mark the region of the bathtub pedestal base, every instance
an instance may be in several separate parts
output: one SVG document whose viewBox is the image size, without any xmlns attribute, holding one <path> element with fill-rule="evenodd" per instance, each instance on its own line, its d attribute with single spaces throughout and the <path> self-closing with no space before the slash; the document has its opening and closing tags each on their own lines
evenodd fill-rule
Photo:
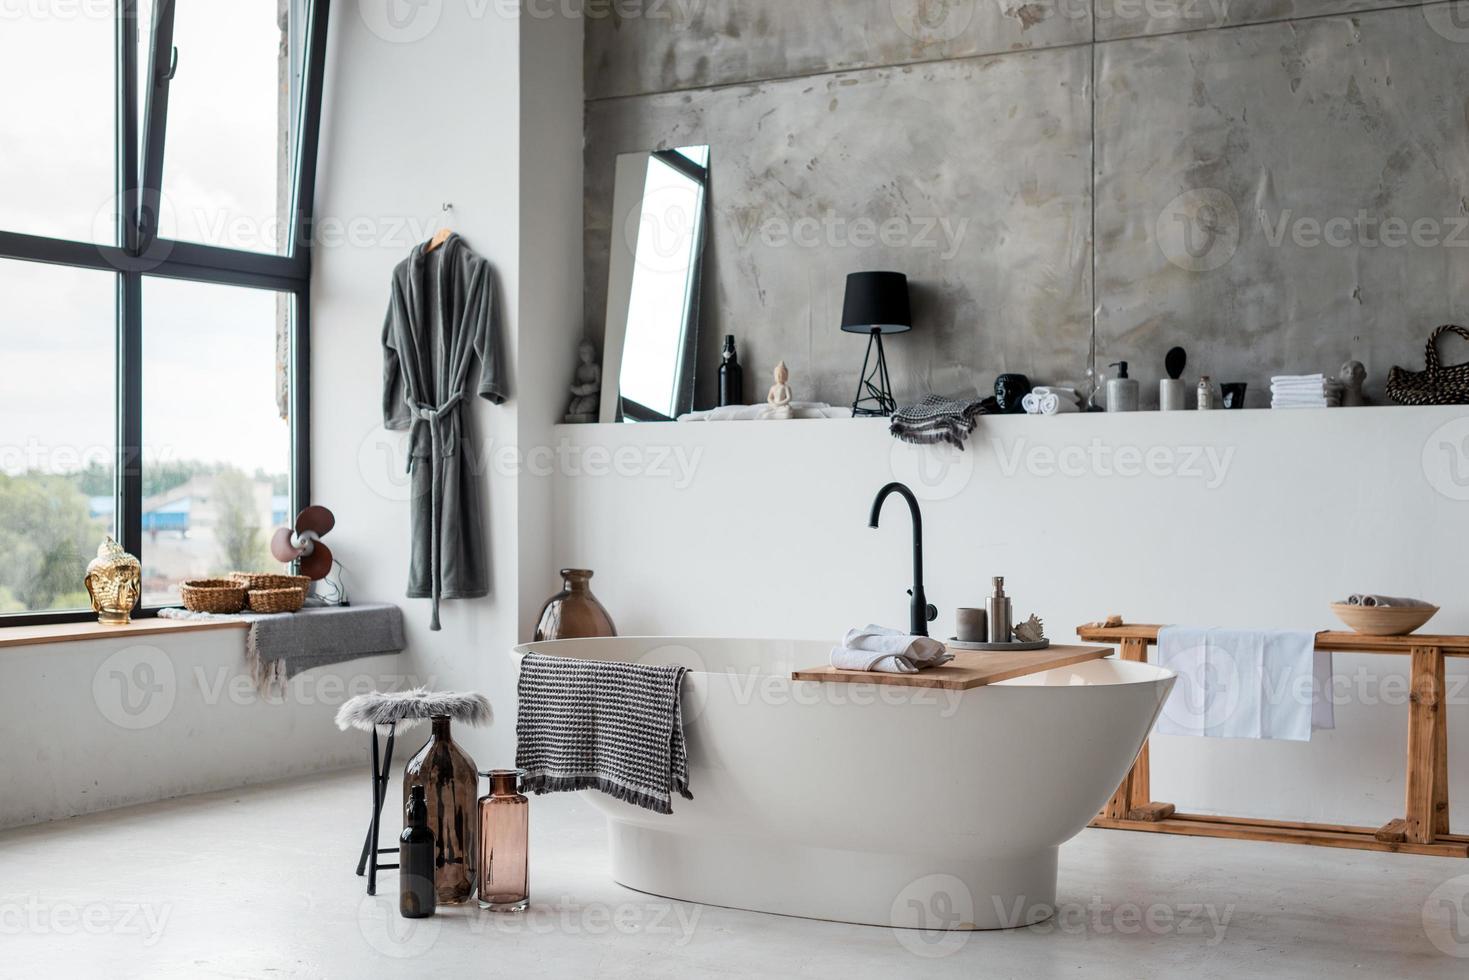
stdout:
<svg viewBox="0 0 1469 980">
<path fill-rule="evenodd" d="M 665 832 L 613 819 L 609 823 L 613 878 L 631 889 L 664 897 L 711 905 L 833 921 L 920 930 L 975 930 L 1017 928 L 1045 920 L 1054 914 L 1057 868 L 1057 847 L 1022 857 L 954 858 L 922 853 L 875 853 L 725 836 L 698 837 Z M 903 831 L 894 831 L 895 843 L 901 843 Z"/>
</svg>

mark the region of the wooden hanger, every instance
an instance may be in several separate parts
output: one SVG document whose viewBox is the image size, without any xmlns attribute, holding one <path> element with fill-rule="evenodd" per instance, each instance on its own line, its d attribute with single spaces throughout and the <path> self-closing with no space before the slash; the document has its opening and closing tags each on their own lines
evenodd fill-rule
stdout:
<svg viewBox="0 0 1469 980">
<path fill-rule="evenodd" d="M 446 224 L 435 233 L 424 250 L 426 254 L 434 251 L 444 244 L 454 232 Z M 445 203 L 442 207 L 443 212 L 450 212 L 453 207 L 452 203 Z"/>
</svg>

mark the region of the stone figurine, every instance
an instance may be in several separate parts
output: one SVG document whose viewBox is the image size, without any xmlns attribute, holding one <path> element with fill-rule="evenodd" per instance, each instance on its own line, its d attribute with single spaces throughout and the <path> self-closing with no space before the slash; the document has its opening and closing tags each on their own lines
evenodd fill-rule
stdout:
<svg viewBox="0 0 1469 980">
<path fill-rule="evenodd" d="M 765 419 L 787 420 L 793 418 L 793 410 L 791 406 L 791 390 L 788 384 L 789 374 L 788 369 L 783 360 L 774 367 L 773 375 L 775 383 L 769 390 L 767 398 L 767 407 L 760 413 L 760 418 Z"/>
<path fill-rule="evenodd" d="M 578 347 L 579 362 L 574 373 L 573 383 L 570 388 L 572 396 L 565 418 L 568 423 L 597 422 L 600 407 L 601 369 L 597 362 L 596 348 L 590 340 L 583 340 Z"/>
<path fill-rule="evenodd" d="M 98 548 L 96 557 L 87 566 L 84 583 L 100 623 L 111 625 L 127 625 L 141 593 L 141 567 L 138 559 L 125 551 L 110 535 Z"/>
<path fill-rule="evenodd" d="M 1338 373 L 1338 380 L 1343 384 L 1343 389 L 1340 403 L 1341 407 L 1364 407 L 1367 403 L 1363 390 L 1363 386 L 1366 378 L 1366 369 L 1362 363 L 1354 359 L 1343 364 Z"/>
</svg>

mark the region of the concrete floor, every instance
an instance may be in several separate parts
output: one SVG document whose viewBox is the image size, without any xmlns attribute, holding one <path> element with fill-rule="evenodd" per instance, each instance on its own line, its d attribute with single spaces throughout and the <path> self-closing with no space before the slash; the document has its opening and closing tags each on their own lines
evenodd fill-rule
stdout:
<svg viewBox="0 0 1469 980">
<path fill-rule="evenodd" d="M 7 977 L 334 977 L 462 975 L 580 977 L 800 976 L 851 979 L 899 976 L 1128 978 L 1169 975 L 1198 980 L 1219 977 L 1465 977 L 1469 970 L 1469 866 L 1445 859 L 1089 830 L 1061 850 L 1060 916 L 1050 923 L 1006 933 L 930 934 L 809 921 L 672 902 L 626 890 L 609 880 L 601 818 L 575 795 L 533 800 L 532 910 L 519 918 L 459 909 L 415 923 L 396 917 L 394 875 L 386 871 L 380 897 L 369 900 L 353 870 L 362 838 L 369 791 L 364 773 L 338 774 L 171 801 L 0 833 L 0 975 Z"/>
</svg>

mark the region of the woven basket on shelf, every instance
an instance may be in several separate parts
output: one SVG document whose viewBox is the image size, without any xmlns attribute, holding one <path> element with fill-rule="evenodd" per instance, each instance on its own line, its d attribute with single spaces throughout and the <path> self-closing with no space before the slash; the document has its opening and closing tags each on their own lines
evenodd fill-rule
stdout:
<svg viewBox="0 0 1469 980">
<path fill-rule="evenodd" d="M 230 578 L 248 590 L 269 590 L 293 588 L 305 591 L 310 588 L 312 580 L 307 576 L 272 573 L 249 573 L 236 571 L 229 574 Z"/>
<path fill-rule="evenodd" d="M 246 590 L 238 581 L 221 579 L 204 579 L 181 582 L 180 591 L 184 606 L 191 611 L 224 614 L 241 612 L 246 602 Z"/>
<path fill-rule="evenodd" d="M 247 593 L 247 601 L 250 611 L 264 613 L 282 613 L 299 611 L 305 603 L 306 591 L 302 588 L 289 588 L 261 589 L 250 589 Z"/>
</svg>

